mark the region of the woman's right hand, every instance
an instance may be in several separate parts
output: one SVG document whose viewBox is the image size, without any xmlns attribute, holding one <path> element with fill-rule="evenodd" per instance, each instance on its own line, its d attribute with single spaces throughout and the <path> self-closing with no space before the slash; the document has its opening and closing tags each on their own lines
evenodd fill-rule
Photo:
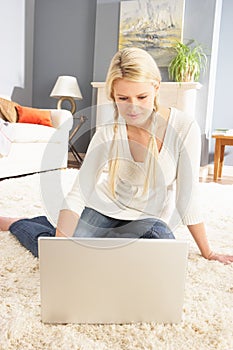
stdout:
<svg viewBox="0 0 233 350">
<path fill-rule="evenodd" d="M 209 260 L 213 260 L 218 261 L 226 265 L 227 265 L 233 262 L 233 257 L 232 255 L 228 255 L 220 254 L 213 252 L 211 252 L 207 258 Z"/>
</svg>

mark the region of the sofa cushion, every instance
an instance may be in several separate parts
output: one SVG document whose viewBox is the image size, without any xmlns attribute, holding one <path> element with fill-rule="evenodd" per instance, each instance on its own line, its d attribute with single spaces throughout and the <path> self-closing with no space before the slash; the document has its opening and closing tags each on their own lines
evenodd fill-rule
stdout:
<svg viewBox="0 0 233 350">
<path fill-rule="evenodd" d="M 18 118 L 16 109 L 14 108 L 19 105 L 17 103 L 0 97 L 0 117 L 5 120 L 11 122 L 17 122 L 17 118 Z"/>
<path fill-rule="evenodd" d="M 9 125 L 10 129 L 11 127 L 13 131 L 13 139 L 12 141 L 16 143 L 34 143 L 32 142 L 41 143 L 46 143 L 50 142 L 55 143 L 59 143 L 63 141 L 63 135 L 63 131 L 55 128 L 42 125 L 21 123 L 14 123 Z M 67 135 L 64 135 L 65 136 L 67 137 Z"/>
<path fill-rule="evenodd" d="M 18 115 L 18 122 L 21 123 L 26 123 L 39 124 L 47 126 L 52 127 L 52 123 L 50 115 L 50 111 L 46 110 L 41 110 L 36 108 L 26 107 L 18 105 L 16 108 Z"/>
</svg>

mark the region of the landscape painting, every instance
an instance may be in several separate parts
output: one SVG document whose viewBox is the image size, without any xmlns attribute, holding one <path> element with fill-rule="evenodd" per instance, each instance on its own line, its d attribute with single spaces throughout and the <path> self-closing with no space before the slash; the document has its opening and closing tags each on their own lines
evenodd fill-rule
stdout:
<svg viewBox="0 0 233 350">
<path fill-rule="evenodd" d="M 177 41 L 182 41 L 183 29 L 184 5 L 184 0 L 135 0 L 131 1 L 121 1 L 120 8 L 119 42 L 119 49 L 132 46 L 142 48 L 149 52 L 154 58 L 159 67 L 167 67 L 174 56 L 175 52 L 174 47 Z"/>
</svg>

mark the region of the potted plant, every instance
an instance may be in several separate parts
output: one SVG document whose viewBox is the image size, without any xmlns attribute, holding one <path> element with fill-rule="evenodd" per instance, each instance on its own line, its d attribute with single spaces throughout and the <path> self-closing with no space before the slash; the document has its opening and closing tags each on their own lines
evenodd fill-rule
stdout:
<svg viewBox="0 0 233 350">
<path fill-rule="evenodd" d="M 192 45 L 194 41 L 193 40 L 186 44 L 181 42 L 177 42 L 175 49 L 177 53 L 170 63 L 168 67 L 169 78 L 177 82 L 183 82 L 198 81 L 201 71 L 206 68 L 207 61 L 207 57 L 200 44 L 198 44 L 195 46 Z"/>
</svg>

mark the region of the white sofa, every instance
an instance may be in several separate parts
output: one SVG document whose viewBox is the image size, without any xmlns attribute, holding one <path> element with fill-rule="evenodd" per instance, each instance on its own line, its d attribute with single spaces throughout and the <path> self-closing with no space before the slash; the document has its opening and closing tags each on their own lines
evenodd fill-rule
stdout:
<svg viewBox="0 0 233 350">
<path fill-rule="evenodd" d="M 9 123 L 8 127 L 12 129 L 12 141 L 8 155 L 0 157 L 0 178 L 4 178 L 37 172 L 45 171 L 54 169 L 65 168 L 67 167 L 68 155 L 69 132 L 73 124 L 73 117 L 70 111 L 61 109 L 52 109 L 51 112 L 52 127 L 42 125 L 25 123 Z"/>
</svg>

